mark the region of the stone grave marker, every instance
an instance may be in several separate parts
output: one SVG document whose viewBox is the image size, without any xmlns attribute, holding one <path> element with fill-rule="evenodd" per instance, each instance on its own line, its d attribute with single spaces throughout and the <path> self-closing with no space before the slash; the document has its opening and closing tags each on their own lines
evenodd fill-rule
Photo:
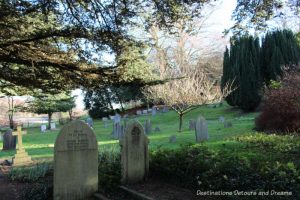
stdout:
<svg viewBox="0 0 300 200">
<path fill-rule="evenodd" d="M 3 137 L 1 132 L 0 135 L 0 141 L 3 141 Z"/>
<path fill-rule="evenodd" d="M 78 120 L 69 123 L 64 126 L 57 137 L 54 148 L 54 179 L 53 200 L 82 200 L 87 199 L 93 195 L 98 189 L 98 147 L 96 137 L 93 131 L 86 123 Z"/>
<path fill-rule="evenodd" d="M 113 130 L 112 134 L 114 139 L 119 139 L 121 138 L 123 134 L 123 129 L 124 131 L 122 124 L 121 126 L 121 122 L 116 122 L 118 123 L 113 123 Z"/>
<path fill-rule="evenodd" d="M 196 141 L 196 142 L 200 142 L 203 141 L 208 140 L 208 130 L 207 123 L 204 117 L 201 116 L 196 119 L 195 129 Z"/>
<path fill-rule="evenodd" d="M 42 133 L 46 132 L 47 128 L 46 125 L 41 125 L 41 131 Z"/>
<path fill-rule="evenodd" d="M 89 118 L 86 119 L 86 123 L 87 123 L 89 127 L 93 129 L 93 125 L 94 125 L 93 119 L 89 117 Z"/>
<path fill-rule="evenodd" d="M 156 127 L 155 128 L 154 132 L 160 132 L 161 131 L 159 127 L 158 126 Z"/>
<path fill-rule="evenodd" d="M 155 116 L 157 112 L 156 107 L 153 106 L 151 113 L 153 115 L 151 116 Z"/>
<path fill-rule="evenodd" d="M 22 166 L 32 164 L 33 162 L 31 158 L 27 153 L 23 147 L 22 140 L 22 134 L 26 133 L 25 132 L 22 132 L 22 130 L 21 126 L 17 126 L 17 131 L 12 133 L 14 134 L 12 135 L 16 135 L 18 139 L 18 148 L 13 160 L 13 166 Z"/>
<path fill-rule="evenodd" d="M 169 112 L 169 108 L 166 106 L 164 106 L 163 109 L 162 113 L 163 112 L 164 113 Z"/>
<path fill-rule="evenodd" d="M 232 127 L 232 122 L 228 121 L 225 121 L 224 124 L 224 128 L 228 128 Z"/>
<path fill-rule="evenodd" d="M 169 139 L 169 142 L 172 143 L 176 143 L 177 138 L 176 135 L 171 135 Z"/>
<path fill-rule="evenodd" d="M 137 110 L 136 113 L 138 115 L 142 115 L 142 111 L 141 110 Z"/>
<path fill-rule="evenodd" d="M 118 114 L 117 113 L 114 117 L 113 122 L 114 120 L 114 124 L 122 122 L 121 121 L 121 116 Z"/>
<path fill-rule="evenodd" d="M 17 137 L 12 134 L 12 130 L 10 129 L 6 131 L 3 135 L 3 149 L 1 150 L 14 150 L 16 149 L 16 145 Z"/>
<path fill-rule="evenodd" d="M 108 118 L 104 117 L 103 116 L 102 120 L 104 123 L 104 127 L 107 128 L 108 126 Z"/>
<path fill-rule="evenodd" d="M 220 116 L 219 118 L 219 122 L 222 123 L 226 122 L 225 121 L 225 117 L 224 116 Z"/>
<path fill-rule="evenodd" d="M 147 119 L 144 124 L 145 134 L 147 134 L 147 135 L 151 133 L 152 131 L 152 124 L 150 119 Z"/>
<path fill-rule="evenodd" d="M 50 125 L 50 130 L 55 130 L 56 128 L 56 123 L 54 122 L 53 121 Z"/>
<path fill-rule="evenodd" d="M 143 110 L 142 113 L 143 115 L 147 115 L 148 114 L 148 110 Z"/>
<path fill-rule="evenodd" d="M 147 137 L 144 133 L 144 129 L 142 125 L 137 121 L 135 121 L 127 125 L 126 130 L 124 135 L 120 141 L 121 151 L 122 178 L 121 181 L 124 184 L 130 184 L 139 182 L 144 180 L 147 178 L 149 171 L 149 160 L 148 145 L 149 141 Z"/>
<path fill-rule="evenodd" d="M 112 120 L 114 120 L 114 116 L 110 116 L 108 117 Z"/>
<path fill-rule="evenodd" d="M 195 126 L 196 122 L 194 119 L 190 119 L 189 122 L 189 130 L 195 130 Z"/>
</svg>

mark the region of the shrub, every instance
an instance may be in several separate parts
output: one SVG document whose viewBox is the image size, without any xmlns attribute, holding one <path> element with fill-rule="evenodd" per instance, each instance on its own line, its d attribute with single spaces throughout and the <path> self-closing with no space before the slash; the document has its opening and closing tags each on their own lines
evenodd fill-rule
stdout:
<svg viewBox="0 0 300 200">
<path fill-rule="evenodd" d="M 256 120 L 256 126 L 258 130 L 275 132 L 286 133 L 296 132 L 300 130 L 300 74 L 295 74 L 293 75 L 288 75 L 283 81 L 283 86 L 277 89 L 270 89 L 266 94 L 266 98 L 264 104 L 262 108 L 262 112 Z"/>
</svg>

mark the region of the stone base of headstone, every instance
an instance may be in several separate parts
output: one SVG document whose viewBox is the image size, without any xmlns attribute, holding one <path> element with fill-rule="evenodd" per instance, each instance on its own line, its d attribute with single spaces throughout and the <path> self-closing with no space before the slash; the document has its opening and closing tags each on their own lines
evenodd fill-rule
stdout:
<svg viewBox="0 0 300 200">
<path fill-rule="evenodd" d="M 31 158 L 28 154 L 24 149 L 20 150 L 17 150 L 17 154 L 16 152 L 14 159 L 13 160 L 13 166 L 23 166 L 33 164 L 33 162 Z"/>
</svg>

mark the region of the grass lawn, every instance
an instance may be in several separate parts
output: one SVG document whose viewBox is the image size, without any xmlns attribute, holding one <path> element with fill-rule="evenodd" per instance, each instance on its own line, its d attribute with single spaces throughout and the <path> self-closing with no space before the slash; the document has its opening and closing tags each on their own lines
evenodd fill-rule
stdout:
<svg viewBox="0 0 300 200">
<path fill-rule="evenodd" d="M 151 118 L 153 131 L 157 125 L 161 130 L 160 132 L 154 132 L 149 135 L 150 143 L 150 149 L 163 148 L 177 148 L 182 144 L 195 143 L 195 135 L 194 131 L 189 131 L 188 128 L 189 119 L 193 119 L 202 114 L 208 121 L 209 137 L 209 141 L 204 143 L 209 147 L 215 149 L 226 145 L 226 147 L 235 147 L 240 144 L 230 139 L 234 137 L 253 133 L 254 123 L 254 117 L 258 114 L 256 113 L 241 114 L 239 110 L 232 108 L 228 105 L 224 105 L 217 108 L 211 108 L 204 106 L 192 111 L 185 116 L 184 117 L 183 132 L 179 133 L 178 130 L 178 115 L 173 111 L 166 113 L 159 113 L 154 117 L 150 116 L 141 116 L 137 118 L 142 124 L 147 118 Z M 27 129 L 28 134 L 23 136 L 23 144 L 26 150 L 34 159 L 38 159 L 41 161 L 44 159 L 53 159 L 53 151 L 55 140 L 59 131 L 50 131 L 42 135 L 39 127 L 36 128 L 31 128 Z M 111 136 L 112 128 L 112 122 L 109 122 L 109 128 L 104 128 L 104 123 L 100 120 L 94 120 L 94 131 L 97 137 L 99 147 L 99 151 L 111 150 L 114 151 L 119 151 L 119 147 L 118 140 L 114 140 Z M 222 123 L 218 122 L 219 116 L 224 116 L 226 120 L 230 120 L 234 126 L 229 128 L 224 128 Z M 15 151 L 0 151 L 0 159 L 10 159 L 15 153 Z M 177 134 L 177 143 L 169 143 L 169 137 L 174 134 Z M 0 147 L 2 150 L 2 142 L 0 142 Z"/>
</svg>

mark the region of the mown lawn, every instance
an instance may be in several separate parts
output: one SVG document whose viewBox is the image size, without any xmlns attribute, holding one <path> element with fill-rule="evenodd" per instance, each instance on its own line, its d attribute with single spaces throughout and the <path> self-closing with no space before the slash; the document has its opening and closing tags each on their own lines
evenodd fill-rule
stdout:
<svg viewBox="0 0 300 200">
<path fill-rule="evenodd" d="M 142 123 L 148 118 L 151 118 L 153 131 L 157 125 L 161 130 L 160 132 L 154 132 L 149 135 L 150 143 L 150 149 L 165 148 L 178 148 L 181 144 L 195 143 L 195 135 L 194 131 L 189 131 L 188 127 L 189 119 L 193 119 L 202 114 L 208 120 L 209 140 L 204 144 L 213 149 L 225 148 L 237 148 L 242 144 L 232 139 L 235 137 L 245 135 L 249 135 L 253 133 L 254 123 L 254 119 L 257 113 L 250 113 L 244 114 L 239 110 L 233 108 L 227 105 L 215 108 L 211 108 L 206 106 L 201 107 L 187 114 L 184 118 L 183 132 L 179 133 L 178 130 L 178 115 L 173 111 L 166 113 L 159 113 L 154 117 L 150 116 L 142 116 L 135 118 Z M 30 128 L 27 130 L 28 134 L 23 136 L 23 144 L 29 154 L 35 159 L 39 159 L 40 161 L 53 158 L 53 149 L 55 140 L 59 131 L 50 131 L 44 134 L 41 134 L 39 126 L 38 128 Z M 112 151 L 119 151 L 119 145 L 118 141 L 113 139 L 111 135 L 112 129 L 112 122 L 109 122 L 109 128 L 104 128 L 104 123 L 100 120 L 94 120 L 94 131 L 97 137 L 99 147 L 99 151 L 103 151 L 107 150 Z M 0 151 L 0 159 L 10 159 L 15 153 L 15 151 Z M 222 122 L 221 124 L 218 120 L 220 116 L 224 116 L 226 120 L 232 121 L 233 126 L 229 128 L 224 128 Z M 177 134 L 177 143 L 169 143 L 169 137 L 174 134 Z M 2 150 L 2 142 L 0 142 L 0 147 Z"/>
</svg>

